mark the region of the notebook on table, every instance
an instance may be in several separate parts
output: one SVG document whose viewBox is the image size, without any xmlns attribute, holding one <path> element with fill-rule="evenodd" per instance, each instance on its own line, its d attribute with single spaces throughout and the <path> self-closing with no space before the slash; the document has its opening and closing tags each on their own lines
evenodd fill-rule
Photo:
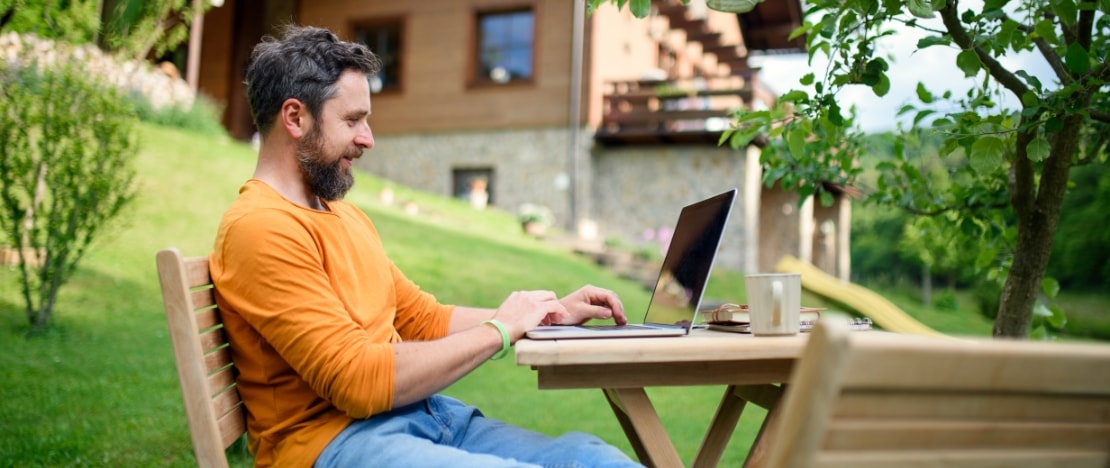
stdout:
<svg viewBox="0 0 1110 468">
<path fill-rule="evenodd" d="M 732 189 L 725 192 L 687 206 L 681 210 L 654 287 L 652 296 L 642 322 L 623 325 L 564 325 L 540 326 L 528 332 L 526 336 L 531 339 L 572 339 L 663 336 L 679 336 L 688 334 L 696 321 L 698 309 L 737 191 Z"/>
</svg>

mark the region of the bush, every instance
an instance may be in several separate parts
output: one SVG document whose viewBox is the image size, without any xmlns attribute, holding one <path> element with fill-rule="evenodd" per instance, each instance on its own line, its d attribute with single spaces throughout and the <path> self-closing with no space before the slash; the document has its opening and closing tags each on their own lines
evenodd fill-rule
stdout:
<svg viewBox="0 0 1110 468">
<path fill-rule="evenodd" d="M 142 121 L 164 126 L 187 130 L 207 135 L 223 135 L 227 134 L 220 121 L 221 109 L 214 101 L 202 95 L 198 95 L 191 106 L 186 107 L 180 104 L 172 104 L 155 107 L 148 98 L 140 94 L 132 94 L 130 98 L 138 118 Z"/>
<path fill-rule="evenodd" d="M 0 69 L 0 188 L 0 228 L 18 253 L 22 292 L 28 318 L 34 331 L 48 328 L 58 290 L 69 278 L 94 238 L 134 197 L 134 113 L 115 88 L 92 81 L 79 66 L 68 64 L 52 69 L 34 66 Z"/>
</svg>

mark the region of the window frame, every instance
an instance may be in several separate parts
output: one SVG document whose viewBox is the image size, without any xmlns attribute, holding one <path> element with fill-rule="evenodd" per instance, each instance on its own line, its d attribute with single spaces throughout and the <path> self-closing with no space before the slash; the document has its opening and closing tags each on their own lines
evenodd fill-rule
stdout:
<svg viewBox="0 0 1110 468">
<path fill-rule="evenodd" d="M 538 59 L 540 31 L 540 13 L 536 3 L 532 2 L 523 2 L 491 7 L 472 9 L 472 40 L 469 54 L 468 87 L 473 88 L 507 88 L 525 86 L 534 86 L 537 80 L 538 70 Z M 481 54 L 482 26 L 482 19 L 486 16 L 519 13 L 528 11 L 532 16 L 531 66 L 531 75 L 527 78 L 516 78 L 504 83 L 500 83 L 481 75 L 482 65 Z"/>
<path fill-rule="evenodd" d="M 396 58 L 396 85 L 391 87 L 384 87 L 379 91 L 373 94 L 378 95 L 394 95 L 403 94 L 405 90 L 408 35 L 408 17 L 401 15 L 371 17 L 350 21 L 350 30 L 354 41 L 358 41 L 359 30 L 389 27 L 396 27 L 398 31 L 398 43 L 394 54 Z M 378 52 L 371 47 L 371 51 L 378 55 Z M 383 60 L 382 65 L 384 71 L 386 65 Z"/>
</svg>

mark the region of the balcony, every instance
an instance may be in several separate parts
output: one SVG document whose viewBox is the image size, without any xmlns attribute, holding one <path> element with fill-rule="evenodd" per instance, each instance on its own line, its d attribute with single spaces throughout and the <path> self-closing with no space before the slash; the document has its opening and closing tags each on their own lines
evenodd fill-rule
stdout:
<svg viewBox="0 0 1110 468">
<path fill-rule="evenodd" d="M 607 82 L 603 102 L 603 116 L 594 138 L 597 143 L 608 146 L 642 144 L 716 144 L 731 121 L 729 114 L 734 110 L 750 106 L 753 88 L 741 77 L 729 76 L 709 79 L 616 81 Z"/>
</svg>

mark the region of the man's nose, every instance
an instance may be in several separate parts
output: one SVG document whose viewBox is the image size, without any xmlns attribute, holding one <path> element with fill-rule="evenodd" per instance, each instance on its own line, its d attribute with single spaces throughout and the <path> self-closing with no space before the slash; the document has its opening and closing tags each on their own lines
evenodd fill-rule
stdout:
<svg viewBox="0 0 1110 468">
<path fill-rule="evenodd" d="M 365 149 L 372 149 L 375 143 L 372 131 L 368 123 L 364 122 L 355 138 L 354 143 L 359 146 Z"/>
</svg>

